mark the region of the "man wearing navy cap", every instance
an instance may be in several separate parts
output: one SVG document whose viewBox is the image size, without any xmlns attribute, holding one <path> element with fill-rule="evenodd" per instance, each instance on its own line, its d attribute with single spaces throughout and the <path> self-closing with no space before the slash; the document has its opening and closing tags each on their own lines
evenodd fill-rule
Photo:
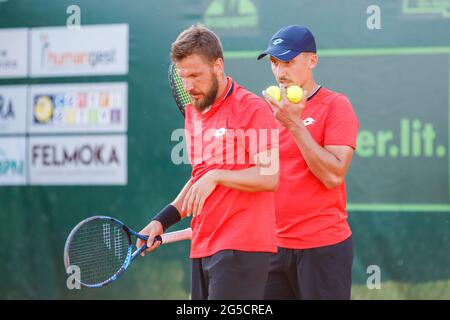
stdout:
<svg viewBox="0 0 450 320">
<path fill-rule="evenodd" d="M 265 293 L 265 299 L 350 299 L 351 291 L 351 274 L 353 255 L 352 233 L 347 220 L 345 179 L 356 145 L 356 140 L 359 123 L 349 100 L 342 94 L 334 92 L 317 84 L 312 73 L 318 62 L 315 39 L 310 30 L 303 26 L 293 25 L 282 28 L 271 38 L 267 48 L 257 59 L 269 56 L 272 71 L 282 90 L 282 101 L 278 102 L 263 92 L 266 99 L 272 107 L 280 130 L 279 144 L 280 160 L 280 183 L 275 197 L 277 240 L 278 252 L 272 256 L 269 275 Z M 299 103 L 289 102 L 286 98 L 286 88 L 292 85 L 297 85 L 303 88 L 305 96 Z"/>
</svg>

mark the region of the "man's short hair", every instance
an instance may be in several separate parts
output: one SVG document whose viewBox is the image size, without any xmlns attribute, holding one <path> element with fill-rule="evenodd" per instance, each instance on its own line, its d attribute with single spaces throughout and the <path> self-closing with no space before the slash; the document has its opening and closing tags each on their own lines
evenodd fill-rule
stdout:
<svg viewBox="0 0 450 320">
<path fill-rule="evenodd" d="M 221 42 L 214 32 L 202 25 L 196 24 L 183 31 L 172 44 L 171 51 L 171 57 L 173 62 L 177 62 L 193 54 L 197 54 L 203 57 L 207 61 L 212 63 L 219 58 L 223 59 L 223 52 Z"/>
</svg>

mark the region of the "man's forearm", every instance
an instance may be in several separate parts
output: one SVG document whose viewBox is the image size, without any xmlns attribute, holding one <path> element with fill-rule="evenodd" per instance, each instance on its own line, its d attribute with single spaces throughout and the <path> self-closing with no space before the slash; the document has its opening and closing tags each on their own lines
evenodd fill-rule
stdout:
<svg viewBox="0 0 450 320">
<path fill-rule="evenodd" d="M 336 157 L 335 155 L 318 144 L 311 135 L 305 126 L 302 123 L 297 126 L 289 129 L 310 170 L 327 188 L 332 188 L 341 183 L 345 173 L 345 163 Z"/>
<path fill-rule="evenodd" d="M 216 180 L 219 185 L 245 192 L 256 192 L 275 191 L 278 185 L 279 175 L 279 170 L 270 174 L 264 174 L 264 169 L 259 166 L 254 166 L 249 168 L 238 170 L 216 170 L 217 180 Z"/>
</svg>

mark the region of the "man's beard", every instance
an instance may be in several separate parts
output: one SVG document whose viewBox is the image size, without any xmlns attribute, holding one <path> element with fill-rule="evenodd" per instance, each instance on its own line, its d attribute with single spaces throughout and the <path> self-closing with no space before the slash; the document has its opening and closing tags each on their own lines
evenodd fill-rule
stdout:
<svg viewBox="0 0 450 320">
<path fill-rule="evenodd" d="M 218 90 L 218 81 L 216 77 L 212 72 L 211 74 L 211 87 L 209 91 L 203 99 L 196 100 L 192 99 L 192 103 L 198 112 L 202 112 L 206 109 L 213 104 L 216 98 Z"/>
</svg>

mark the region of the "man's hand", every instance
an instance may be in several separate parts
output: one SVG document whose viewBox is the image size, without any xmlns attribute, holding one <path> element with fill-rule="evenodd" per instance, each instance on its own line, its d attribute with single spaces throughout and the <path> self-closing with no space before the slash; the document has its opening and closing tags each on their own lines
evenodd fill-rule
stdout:
<svg viewBox="0 0 450 320">
<path fill-rule="evenodd" d="M 184 199 L 181 211 L 186 213 L 188 217 L 192 214 L 193 217 L 200 214 L 202 210 L 204 204 L 206 200 L 214 190 L 218 183 L 218 174 L 219 170 L 211 170 L 205 174 L 197 181 L 190 187 Z"/>
<path fill-rule="evenodd" d="M 275 117 L 282 125 L 288 129 L 294 128 L 299 126 L 302 122 L 301 117 L 306 104 L 307 99 L 306 97 L 308 92 L 304 91 L 304 98 L 300 102 L 296 104 L 289 101 L 286 96 L 286 89 L 283 85 L 281 88 L 281 95 L 282 99 L 280 102 L 268 95 L 266 91 L 262 92 L 265 98 L 271 106 Z"/>
<path fill-rule="evenodd" d="M 163 229 L 162 225 L 159 221 L 153 220 L 143 229 L 139 232 L 142 235 L 148 236 L 147 244 L 148 248 L 143 252 L 142 251 L 141 256 L 145 256 L 145 252 L 149 252 L 154 250 L 154 249 L 158 248 L 161 243 L 160 241 L 154 241 L 155 237 L 160 235 L 163 233 Z M 141 247 L 145 244 L 145 240 L 137 239 L 136 245 L 139 249 Z"/>
</svg>

